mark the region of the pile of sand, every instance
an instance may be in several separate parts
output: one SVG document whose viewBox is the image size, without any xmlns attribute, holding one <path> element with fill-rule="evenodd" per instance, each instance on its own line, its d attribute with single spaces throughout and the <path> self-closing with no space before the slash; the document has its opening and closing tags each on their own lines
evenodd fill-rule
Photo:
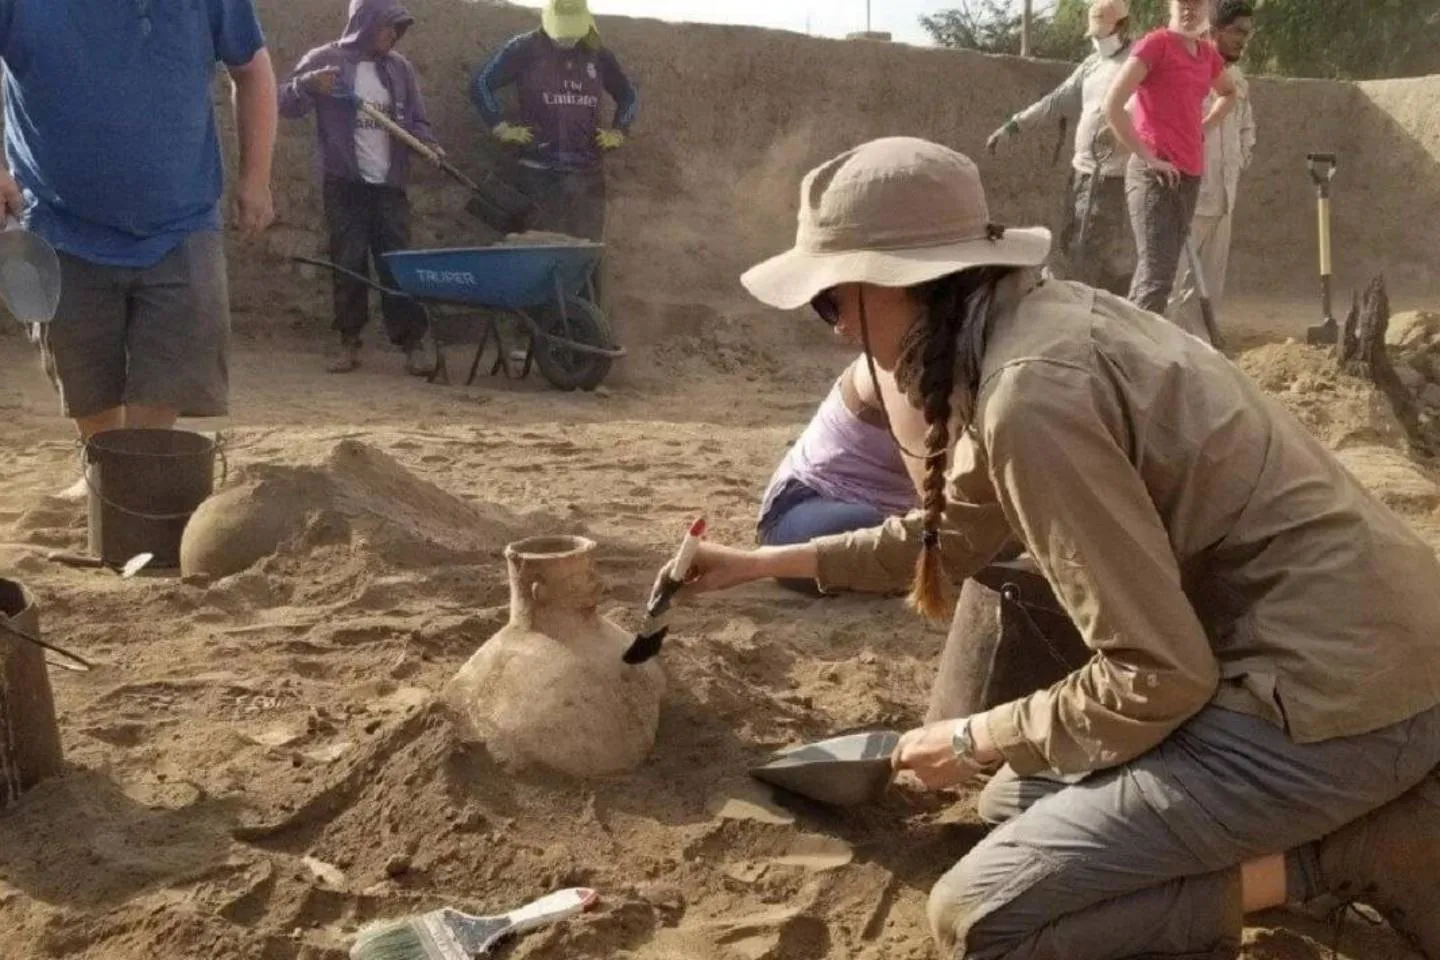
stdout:
<svg viewBox="0 0 1440 960">
<path fill-rule="evenodd" d="M 1436 511 L 1440 504 L 1440 473 L 1430 461 L 1412 456 L 1412 441 L 1390 401 L 1371 382 L 1344 374 L 1337 367 L 1334 350 L 1291 342 L 1267 345 L 1249 351 L 1238 359 L 1243 369 L 1302 422 L 1307 429 L 1334 450 L 1347 468 L 1373 493 L 1426 536 L 1440 535 Z M 1406 345 L 1391 348 L 1392 360 L 1402 378 L 1418 384 L 1416 398 L 1422 397 L 1430 381 L 1417 382 L 1412 371 L 1440 369 L 1440 354 L 1421 341 L 1417 317 L 1435 317 L 1440 331 L 1440 317 L 1430 314 L 1400 315 L 1392 321 L 1391 334 Z M 1422 430 L 1440 439 L 1440 408 L 1421 415 Z"/>
<path fill-rule="evenodd" d="M 511 512 L 486 504 L 468 503 L 415 476 L 387 454 L 353 439 L 338 443 L 323 463 L 314 466 L 260 465 L 247 469 L 245 477 L 204 503 L 188 523 L 182 548 L 182 567 L 186 576 L 216 579 L 236 574 L 285 548 L 291 556 L 322 542 L 348 541 L 359 545 L 390 565 L 412 568 L 471 563 L 494 554 L 508 542 L 526 535 L 526 524 Z"/>
<path fill-rule="evenodd" d="M 1247 374 L 1295 415 L 1311 433 L 1334 449 L 1363 445 L 1378 445 L 1404 451 L 1406 444 L 1406 434 L 1389 402 L 1369 382 L 1346 375 L 1337 369 L 1333 348 L 1307 346 L 1292 341 L 1265 345 L 1248 351 L 1237 360 Z"/>
<path fill-rule="evenodd" d="M 1402 383 L 1414 397 L 1421 443 L 1430 450 L 1440 450 L 1440 313 L 1425 311 L 1412 311 L 1392 316 L 1387 332 L 1387 342 L 1394 367 Z"/>
</svg>

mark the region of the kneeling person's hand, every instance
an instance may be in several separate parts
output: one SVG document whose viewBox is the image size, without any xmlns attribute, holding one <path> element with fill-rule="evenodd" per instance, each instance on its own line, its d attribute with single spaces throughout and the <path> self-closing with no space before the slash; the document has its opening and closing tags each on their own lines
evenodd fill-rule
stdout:
<svg viewBox="0 0 1440 960">
<path fill-rule="evenodd" d="M 902 736 L 891 759 L 896 772 L 908 771 L 914 774 L 927 790 L 939 790 L 960 785 L 972 779 L 985 769 L 973 744 L 961 729 L 961 725 L 970 725 L 970 719 L 940 721 L 911 731 Z"/>
</svg>

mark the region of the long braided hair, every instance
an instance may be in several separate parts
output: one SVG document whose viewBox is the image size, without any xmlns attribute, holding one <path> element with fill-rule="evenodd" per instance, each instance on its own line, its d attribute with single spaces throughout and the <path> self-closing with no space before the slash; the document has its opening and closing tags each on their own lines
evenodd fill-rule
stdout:
<svg viewBox="0 0 1440 960">
<path fill-rule="evenodd" d="M 927 426 L 923 499 L 924 520 L 922 546 L 909 600 L 912 607 L 931 620 L 946 620 L 954 613 L 941 564 L 940 528 L 947 503 L 947 462 L 952 440 L 950 426 L 953 417 L 968 428 L 974 414 L 980 383 L 981 365 L 994 312 L 996 286 L 1016 268 L 988 266 L 969 269 L 916 287 L 915 295 L 922 308 L 921 316 L 904 335 L 896 371 L 897 386 L 922 409 Z"/>
</svg>

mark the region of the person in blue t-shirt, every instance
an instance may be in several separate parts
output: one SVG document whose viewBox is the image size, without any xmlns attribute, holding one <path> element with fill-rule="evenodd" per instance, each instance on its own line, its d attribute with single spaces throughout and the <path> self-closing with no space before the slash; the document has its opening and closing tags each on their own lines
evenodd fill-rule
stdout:
<svg viewBox="0 0 1440 960">
<path fill-rule="evenodd" d="M 0 58 L 4 64 L 6 171 L 0 171 L 0 207 L 50 242 L 61 255 L 62 295 L 56 319 L 39 331 L 45 364 L 60 393 L 64 413 L 75 420 L 82 438 L 117 427 L 171 429 L 178 416 L 219 416 L 227 414 L 229 307 L 219 204 L 224 178 L 212 92 L 217 62 L 225 65 L 234 85 L 241 162 L 234 190 L 237 224 L 250 235 L 260 232 L 274 220 L 270 178 L 278 109 L 275 77 L 252 0 L 0 0 Z"/>
</svg>

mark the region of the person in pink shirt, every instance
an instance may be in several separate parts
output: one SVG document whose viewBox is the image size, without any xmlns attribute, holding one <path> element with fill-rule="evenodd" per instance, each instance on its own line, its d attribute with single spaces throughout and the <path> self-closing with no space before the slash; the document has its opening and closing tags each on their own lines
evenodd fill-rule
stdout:
<svg viewBox="0 0 1440 960">
<path fill-rule="evenodd" d="M 1205 161 L 1204 132 L 1224 119 L 1235 105 L 1236 89 L 1220 54 L 1208 39 L 1211 0 L 1171 0 L 1169 26 L 1149 33 L 1135 47 L 1110 89 L 1106 104 L 1107 118 L 1118 139 L 1133 152 L 1126 173 L 1126 195 L 1139 258 L 1128 299 L 1145 310 L 1164 315 L 1197 201 Z M 1212 90 L 1217 96 L 1207 115 L 1203 107 Z M 1134 98 L 1133 119 L 1125 107 Z"/>
</svg>

